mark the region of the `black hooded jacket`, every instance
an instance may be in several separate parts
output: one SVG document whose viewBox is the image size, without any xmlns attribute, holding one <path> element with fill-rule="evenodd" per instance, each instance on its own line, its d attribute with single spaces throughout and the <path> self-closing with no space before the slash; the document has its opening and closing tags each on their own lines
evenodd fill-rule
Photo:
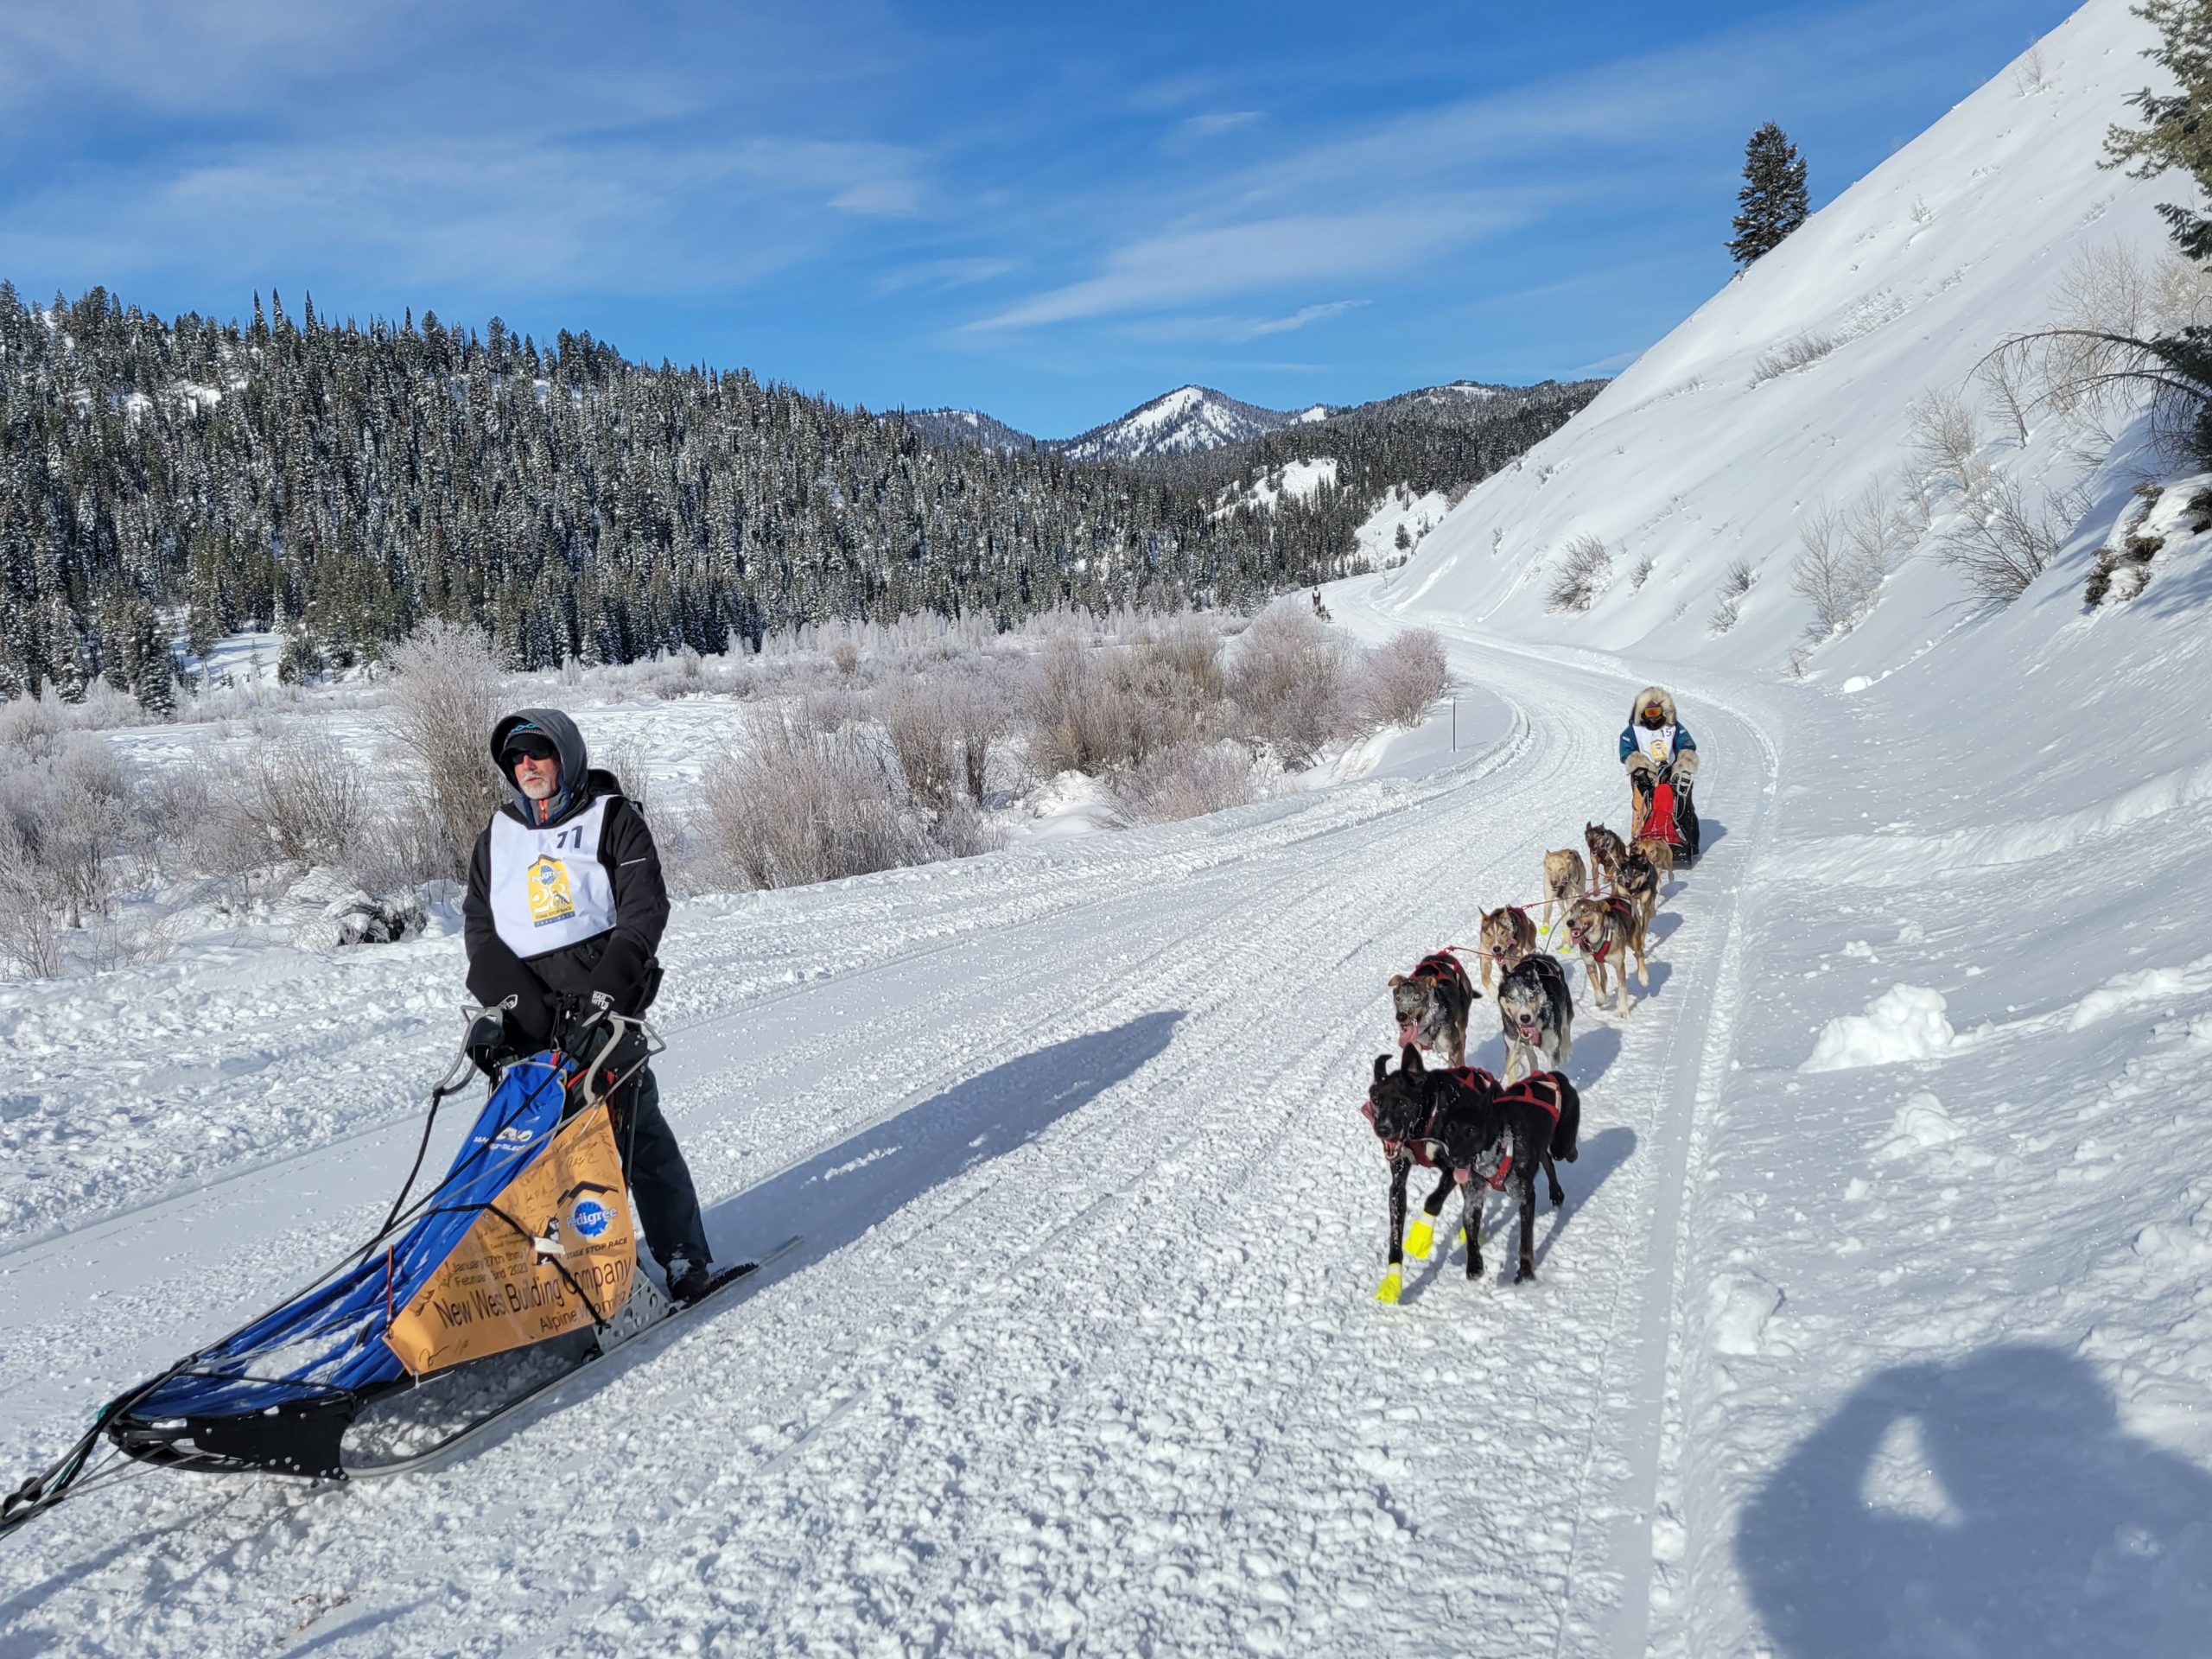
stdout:
<svg viewBox="0 0 2212 1659">
<path fill-rule="evenodd" d="M 566 798 L 543 824 L 504 766 L 511 799 L 499 810 L 534 828 L 562 823 L 610 795 L 599 844 L 599 861 L 607 871 L 614 895 L 616 924 L 612 929 L 574 944 L 523 959 L 497 932 L 489 901 L 492 837 L 489 824 L 480 836 L 473 855 L 464 915 L 468 992 L 486 1006 L 517 996 L 509 1020 L 523 1052 L 545 1046 L 552 1033 L 555 998 L 568 996 L 585 1002 L 594 990 L 607 992 L 616 1012 L 634 1015 L 645 1012 L 658 985 L 657 949 L 668 920 L 670 904 L 656 848 L 642 812 L 621 794 L 619 782 L 610 772 L 589 769 L 583 738 L 573 721 L 558 710 L 530 709 L 508 715 L 495 724 L 490 741 L 495 765 L 509 733 L 525 721 L 539 727 L 556 747 Z"/>
</svg>

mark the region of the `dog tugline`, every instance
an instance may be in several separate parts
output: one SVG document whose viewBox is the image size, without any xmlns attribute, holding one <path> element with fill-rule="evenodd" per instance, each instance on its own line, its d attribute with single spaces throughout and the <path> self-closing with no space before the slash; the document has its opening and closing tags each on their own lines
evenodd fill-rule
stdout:
<svg viewBox="0 0 2212 1659">
<path fill-rule="evenodd" d="M 1631 787 L 1630 842 L 1649 837 L 1668 842 L 1673 865 L 1687 868 L 1698 856 L 1700 827 L 1691 797 L 1700 762 L 1695 740 L 1678 718 L 1675 700 L 1664 689 L 1653 684 L 1638 692 L 1618 741 L 1619 756 Z"/>
<path fill-rule="evenodd" d="M 643 815 L 611 772 L 589 768 L 582 734 L 563 712 L 529 708 L 497 721 L 490 746 L 510 795 L 480 837 L 473 856 L 464 913 L 469 990 L 487 1009 L 469 1037 L 469 1053 L 490 1077 L 517 1058 L 552 1046 L 573 1056 L 594 1057 L 609 1096 L 616 1141 L 652 1254 L 665 1271 L 671 1294 L 680 1304 L 701 1297 L 715 1284 L 698 1201 L 686 1161 L 662 1112 L 643 1037 L 630 1026 L 608 1052 L 610 1014 L 634 1020 L 651 1005 L 661 978 L 656 951 L 671 909 L 656 847 Z"/>
</svg>

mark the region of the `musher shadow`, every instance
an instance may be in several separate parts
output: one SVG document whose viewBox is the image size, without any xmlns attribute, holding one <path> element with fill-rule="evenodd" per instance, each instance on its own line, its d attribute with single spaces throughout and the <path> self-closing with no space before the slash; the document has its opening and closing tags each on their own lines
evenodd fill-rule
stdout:
<svg viewBox="0 0 2212 1659">
<path fill-rule="evenodd" d="M 1151 1013 L 1104 1031 L 1069 1039 L 993 1067 L 927 1100 L 915 1103 L 712 1207 L 704 1217 L 711 1241 L 741 1227 L 746 1238 L 763 1245 L 795 1234 L 805 1240 L 797 1261 L 803 1266 L 851 1241 L 930 1190 L 1037 1138 L 1052 1124 L 1133 1075 L 1168 1047 L 1183 1010 Z"/>
<path fill-rule="evenodd" d="M 1165 1052 L 1185 1010 L 1147 1014 L 1109 1029 L 1069 1039 L 1008 1061 L 870 1125 L 751 1188 L 733 1194 L 704 1212 L 710 1243 L 740 1231 L 747 1243 L 764 1245 L 797 1234 L 801 1247 L 770 1270 L 779 1279 L 805 1268 L 932 1189 L 1032 1141 Z M 620 1375 L 635 1357 L 627 1347 L 559 1384 L 540 1405 L 491 1430 L 440 1466 L 458 1466 L 483 1455 L 556 1412 L 569 1412 Z M 637 1341 L 639 1352 L 649 1357 L 658 1346 L 651 1332 Z M 732 1250 L 716 1259 L 741 1259 Z"/>
<path fill-rule="evenodd" d="M 2132 1659 L 2180 1659 L 2205 1653 L 2212 1612 L 2212 1475 L 2120 1426 L 2113 1397 L 2087 1364 L 2063 1350 L 2022 1344 L 1992 1346 L 1949 1362 L 1899 1366 L 1872 1375 L 1792 1452 L 1740 1513 L 1734 1547 L 1744 1581 L 1778 1651 L 1792 1659 L 1872 1659 L 1897 1654 L 2127 1655 Z"/>
<path fill-rule="evenodd" d="M 1633 1156 L 1638 1140 L 1633 1128 L 1618 1125 L 1582 1139 L 1577 1161 L 1556 1166 L 1567 1203 L 1555 1211 L 1550 1206 L 1541 1173 L 1537 1176 L 1537 1235 L 1535 1255 L 1540 1272 L 1555 1241 L 1611 1175 Z M 1519 1220 L 1518 1205 L 1493 1192 L 1484 1201 L 1483 1243 L 1486 1255 L 1484 1283 L 1502 1275 L 1510 1287 L 1516 1267 Z M 1439 1217 L 1439 1236 L 1448 1241 L 1405 1287 L 1401 1300 L 1408 1303 L 1422 1299 L 1440 1280 L 1465 1286 L 1465 1249 L 1458 1241 L 1459 1228 L 1459 1198 L 1448 1197 L 1443 1215 Z M 1409 1202 L 1409 1214 L 1427 1194 L 1425 1185 Z"/>
</svg>

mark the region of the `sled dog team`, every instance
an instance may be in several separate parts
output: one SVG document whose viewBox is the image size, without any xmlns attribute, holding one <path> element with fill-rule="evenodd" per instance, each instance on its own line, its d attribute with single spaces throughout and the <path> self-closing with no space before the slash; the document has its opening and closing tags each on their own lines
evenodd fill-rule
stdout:
<svg viewBox="0 0 2212 1659">
<path fill-rule="evenodd" d="M 1543 855 L 1541 927 L 1525 905 L 1510 903 L 1482 913 L 1478 937 L 1479 987 L 1448 945 L 1389 981 L 1401 1059 L 1394 1071 L 1388 1054 L 1376 1057 L 1363 1110 L 1389 1161 L 1389 1262 L 1376 1300 L 1399 1300 L 1406 1255 L 1427 1261 L 1434 1243 L 1436 1221 L 1452 1188 L 1460 1190 L 1468 1279 L 1483 1274 L 1480 1226 L 1486 1192 L 1509 1191 L 1520 1207 L 1516 1282 L 1534 1278 L 1535 1179 L 1541 1164 L 1554 1209 L 1565 1203 L 1554 1163 L 1577 1158 L 1581 1101 L 1564 1071 L 1572 1058 L 1573 1007 L 1559 924 L 1599 1006 L 1612 994 L 1618 1016 L 1629 1014 L 1628 968 L 1633 956 L 1639 983 L 1648 987 L 1648 931 L 1681 850 L 1686 865 L 1696 853 L 1695 817 L 1688 803 L 1695 753 L 1665 692 L 1648 687 L 1638 697 L 1622 741 L 1631 789 L 1630 838 L 1586 822 L 1582 852 L 1568 847 Z M 1466 1039 L 1472 1007 L 1497 973 L 1495 997 L 1507 1062 L 1503 1080 L 1465 1063 Z M 1438 1170 L 1440 1178 L 1410 1230 L 1406 1226 L 1408 1181 L 1414 1166 Z"/>
</svg>

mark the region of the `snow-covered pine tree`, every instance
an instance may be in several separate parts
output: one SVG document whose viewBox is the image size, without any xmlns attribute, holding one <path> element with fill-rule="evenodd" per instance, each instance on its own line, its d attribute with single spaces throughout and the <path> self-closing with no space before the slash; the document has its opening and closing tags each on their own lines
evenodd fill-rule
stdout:
<svg viewBox="0 0 2212 1659">
<path fill-rule="evenodd" d="M 2169 95 L 2145 87 L 2127 99 L 2145 118 L 2144 128 L 2110 127 L 2105 138 L 2106 168 L 2126 166 L 2132 177 L 2152 178 L 2173 168 L 2183 171 L 2194 178 L 2204 199 L 2212 201 L 2212 0 L 2145 0 L 2131 10 L 2160 30 L 2160 42 L 2143 53 L 2172 74 L 2178 89 Z M 2158 208 L 2182 252 L 2193 260 L 2212 264 L 2212 217 L 2183 203 L 2161 203 Z"/>
<path fill-rule="evenodd" d="M 1770 120 L 1757 130 L 1747 142 L 1743 184 L 1738 193 L 1739 209 L 1732 224 L 1735 234 L 1726 245 L 1738 265 L 1745 268 L 1774 248 L 1808 218 L 1807 165 L 1778 125 Z"/>
</svg>

